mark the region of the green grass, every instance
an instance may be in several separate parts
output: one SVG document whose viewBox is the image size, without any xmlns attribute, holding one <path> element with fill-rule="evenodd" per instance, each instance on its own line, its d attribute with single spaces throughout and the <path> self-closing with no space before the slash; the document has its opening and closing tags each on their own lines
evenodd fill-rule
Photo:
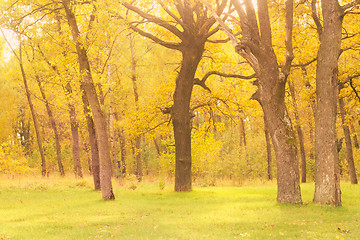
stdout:
<svg viewBox="0 0 360 240">
<path fill-rule="evenodd" d="M 302 190 L 304 205 L 294 206 L 276 203 L 276 186 L 271 184 L 236 187 L 213 187 L 201 188 L 195 187 L 192 193 L 173 193 L 171 185 L 166 185 L 165 190 L 160 190 L 158 184 L 140 184 L 134 191 L 115 183 L 115 189 L 116 201 L 105 201 L 101 200 L 101 193 L 92 191 L 90 179 L 83 180 L 67 179 L 39 180 L 25 179 L 0 180 L 0 239 L 137 239 L 281 239 L 360 239 L 360 187 L 351 185 L 347 183 L 342 184 L 343 200 L 343 206 L 338 208 L 322 206 L 311 203 L 314 188 L 313 184 L 302 184 Z"/>
</svg>

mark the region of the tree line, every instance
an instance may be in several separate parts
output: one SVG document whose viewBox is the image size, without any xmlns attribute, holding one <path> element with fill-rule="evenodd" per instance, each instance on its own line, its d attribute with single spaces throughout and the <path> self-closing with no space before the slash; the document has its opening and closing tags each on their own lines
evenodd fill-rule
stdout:
<svg viewBox="0 0 360 240">
<path fill-rule="evenodd" d="M 132 172 L 140 182 L 144 175 L 175 176 L 175 191 L 191 191 L 194 178 L 207 178 L 211 183 L 217 178 L 239 179 L 239 172 L 248 177 L 272 179 L 276 174 L 278 202 L 297 204 L 302 203 L 300 184 L 310 177 L 315 181 L 314 203 L 341 205 L 340 178 L 347 174 L 353 184 L 357 183 L 356 165 L 358 144 L 355 123 L 359 118 L 359 79 L 357 53 L 359 49 L 358 0 L 341 5 L 337 0 L 307 1 L 267 1 L 233 0 L 211 1 L 191 0 L 147 1 L 41 1 L 33 2 L 23 1 L 10 1 L 3 4 L 1 18 L 3 42 L 12 54 L 3 64 L 2 89 L 13 89 L 12 96 L 24 96 L 16 101 L 11 112 L 3 111 L 4 121 L 11 120 L 10 128 L 1 134 L 3 145 L 3 158 L 12 151 L 4 149 L 12 146 L 21 147 L 24 158 L 39 163 L 43 177 L 49 174 L 48 158 L 54 159 L 59 173 L 63 176 L 70 162 L 76 177 L 83 177 L 83 166 L 87 165 L 93 176 L 95 189 L 101 190 L 104 200 L 114 199 L 111 176 L 124 176 Z M 340 139 L 337 121 L 342 127 L 344 137 Z M 64 163 L 64 151 L 69 157 L 68 163 Z M 344 152 L 346 156 L 346 167 L 342 161 Z M 341 148 L 343 139 L 347 148 Z"/>
</svg>

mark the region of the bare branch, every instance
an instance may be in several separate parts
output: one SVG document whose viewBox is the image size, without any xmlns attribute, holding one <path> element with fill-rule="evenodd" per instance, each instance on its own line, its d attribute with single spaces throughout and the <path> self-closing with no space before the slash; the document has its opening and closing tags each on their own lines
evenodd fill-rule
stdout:
<svg viewBox="0 0 360 240">
<path fill-rule="evenodd" d="M 312 0 L 311 4 L 312 10 L 312 17 L 317 27 L 317 31 L 319 36 L 321 36 L 323 31 L 323 28 L 317 13 L 317 9 L 316 4 L 317 6 L 317 0 Z"/>
<path fill-rule="evenodd" d="M 355 1 L 348 3 L 342 6 L 343 11 L 345 11 L 356 6 L 360 4 L 360 0 L 355 0 Z M 346 12 L 345 13 L 346 15 Z"/>
<path fill-rule="evenodd" d="M 356 78 L 360 77 L 360 74 L 358 74 L 348 77 L 349 82 L 351 87 L 359 101 L 360 103 L 360 97 L 358 92 L 356 88 L 353 83 L 353 79 Z"/>
<path fill-rule="evenodd" d="M 183 38 L 184 37 L 182 32 L 176 27 L 172 25 L 160 18 L 144 12 L 138 8 L 128 3 L 123 3 L 123 6 L 136 13 L 140 16 L 146 19 L 150 22 L 152 22 L 166 29 L 182 40 Z"/>
<path fill-rule="evenodd" d="M 199 78 L 195 78 L 194 81 L 194 85 L 196 85 L 200 86 L 204 89 L 208 91 L 210 94 L 211 92 L 211 91 L 209 87 L 204 83 L 206 82 L 202 82 Z"/>
<path fill-rule="evenodd" d="M 311 64 L 316 61 L 317 61 L 317 57 L 305 63 L 292 64 L 291 67 L 305 67 Z"/>
<path fill-rule="evenodd" d="M 168 15 L 172 17 L 175 21 L 183 27 L 185 27 L 182 25 L 184 25 L 182 21 L 173 13 L 165 6 L 162 0 L 156 0 L 161 6 Z"/>
<path fill-rule="evenodd" d="M 163 46 L 170 49 L 180 50 L 180 44 L 178 43 L 167 42 L 162 40 L 159 38 L 149 33 L 144 31 L 137 27 L 131 24 L 128 26 L 134 31 L 141 35 L 154 41 L 154 42 Z"/>
<path fill-rule="evenodd" d="M 200 81 L 205 83 L 208 78 L 212 75 L 216 75 L 228 78 L 232 78 L 245 79 L 252 79 L 256 77 L 256 74 L 253 74 L 249 76 L 234 74 L 228 74 L 217 71 L 211 71 L 207 73 L 206 73 L 202 79 Z"/>
</svg>

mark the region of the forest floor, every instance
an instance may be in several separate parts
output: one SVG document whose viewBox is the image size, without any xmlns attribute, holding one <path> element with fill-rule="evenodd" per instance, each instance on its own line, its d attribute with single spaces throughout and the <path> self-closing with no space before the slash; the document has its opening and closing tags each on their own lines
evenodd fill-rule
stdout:
<svg viewBox="0 0 360 240">
<path fill-rule="evenodd" d="M 316 205 L 311 202 L 314 189 L 314 185 L 310 183 L 301 185 L 304 204 L 295 206 L 276 203 L 276 187 L 275 183 L 269 183 L 236 187 L 194 187 L 194 191 L 189 193 L 175 193 L 169 183 L 162 191 L 157 183 L 146 183 L 138 184 L 135 190 L 133 185 L 121 185 L 114 180 L 115 201 L 103 201 L 100 192 L 96 192 L 91 189 L 91 179 L 76 180 L 69 177 L 61 179 L 16 178 L 2 177 L 0 181 L 0 239 L 133 239 L 137 240 L 146 239 L 217 239 L 323 239 L 360 239 L 360 186 L 351 185 L 347 183 L 342 184 L 342 196 L 343 206 L 338 208 Z"/>
</svg>

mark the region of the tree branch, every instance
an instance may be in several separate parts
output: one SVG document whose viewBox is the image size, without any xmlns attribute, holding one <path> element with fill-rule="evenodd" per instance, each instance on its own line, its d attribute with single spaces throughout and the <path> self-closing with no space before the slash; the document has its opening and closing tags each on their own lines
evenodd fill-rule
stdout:
<svg viewBox="0 0 360 240">
<path fill-rule="evenodd" d="M 323 31 L 323 28 L 317 13 L 317 7 L 316 9 L 317 0 L 312 0 L 311 4 L 312 12 L 312 17 L 317 27 L 317 31 L 319 36 L 321 36 Z"/>
<path fill-rule="evenodd" d="M 349 82 L 351 87 L 359 101 L 360 103 L 360 97 L 358 92 L 357 91 L 355 86 L 354 85 L 352 80 L 355 78 L 356 78 L 360 77 L 360 74 L 358 74 L 348 77 Z"/>
<path fill-rule="evenodd" d="M 130 10 L 136 13 L 140 16 L 146 19 L 150 22 L 152 22 L 166 29 L 172 33 L 180 39 L 183 40 L 184 37 L 182 32 L 176 27 L 170 24 L 162 19 L 152 15 L 144 12 L 138 8 L 130 4 L 125 2 L 123 5 L 124 6 Z"/>
<path fill-rule="evenodd" d="M 346 10 L 354 7 L 360 4 L 360 0 L 356 0 L 352 2 L 346 4 L 341 7 L 345 13 L 346 14 L 345 10 L 346 12 Z"/>
<path fill-rule="evenodd" d="M 292 64 L 291 67 L 305 67 L 311 64 L 316 61 L 317 61 L 317 57 L 305 63 Z"/>
<path fill-rule="evenodd" d="M 291 68 L 291 64 L 294 58 L 293 49 L 292 39 L 293 31 L 293 0 L 287 0 L 285 4 L 286 4 L 286 22 L 285 26 L 286 30 L 285 39 L 286 53 L 285 64 L 282 69 L 283 74 L 284 74 L 286 78 L 290 73 Z"/>
<path fill-rule="evenodd" d="M 137 27 L 131 24 L 129 24 L 129 26 L 131 29 L 144 37 L 148 38 L 154 41 L 154 42 L 163 46 L 170 49 L 180 50 L 180 44 L 178 43 L 173 43 L 164 41 L 157 37 L 149 33 L 144 31 Z"/>
</svg>

